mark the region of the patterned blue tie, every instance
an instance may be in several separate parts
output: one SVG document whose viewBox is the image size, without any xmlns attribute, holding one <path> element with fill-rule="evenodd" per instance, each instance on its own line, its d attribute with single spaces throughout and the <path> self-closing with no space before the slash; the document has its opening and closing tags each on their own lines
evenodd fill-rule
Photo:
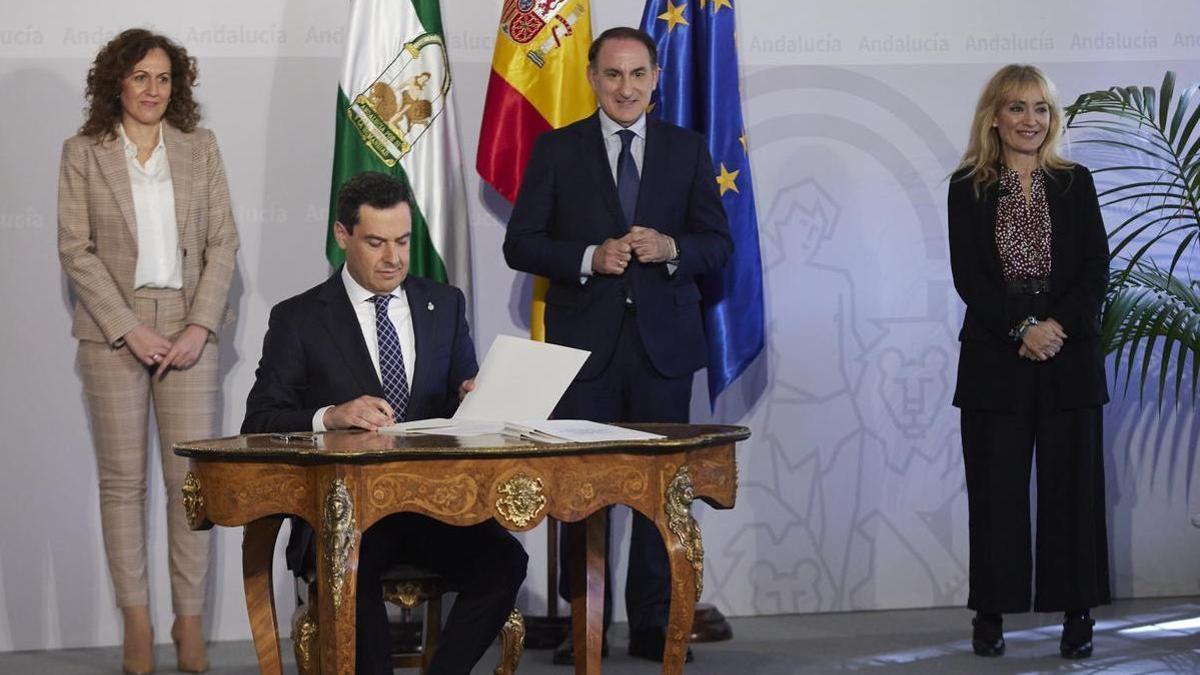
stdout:
<svg viewBox="0 0 1200 675">
<path fill-rule="evenodd" d="M 396 422 L 403 421 L 410 396 L 404 361 L 396 329 L 388 315 L 388 305 L 393 296 L 389 295 L 377 295 L 372 298 L 376 309 L 376 325 L 379 363 L 381 380 L 386 399 L 394 411 Z"/>
<path fill-rule="evenodd" d="M 631 152 L 632 139 L 636 136 L 632 130 L 623 129 L 617 132 L 621 140 L 621 148 L 617 162 L 617 188 L 620 202 L 626 221 L 627 228 L 633 224 L 638 196 L 640 179 L 637 167 Z"/>
</svg>

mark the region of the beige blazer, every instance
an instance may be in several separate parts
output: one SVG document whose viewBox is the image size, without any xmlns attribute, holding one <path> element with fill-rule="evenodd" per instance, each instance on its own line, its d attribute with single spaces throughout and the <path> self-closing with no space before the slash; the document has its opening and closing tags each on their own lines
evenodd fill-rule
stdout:
<svg viewBox="0 0 1200 675">
<path fill-rule="evenodd" d="M 58 249 L 61 263 L 76 294 L 72 333 L 77 339 L 104 342 L 114 346 L 123 345 L 123 336 L 140 323 L 132 309 L 137 255 L 137 231 L 131 185 L 123 147 L 119 137 L 103 140 L 77 135 L 63 142 L 58 199 Z M 227 313 L 227 295 L 233 274 L 239 241 L 232 213 L 226 177 L 214 134 L 203 127 L 186 134 L 163 122 L 163 139 L 172 176 L 179 244 L 181 248 L 183 290 L 188 309 L 187 322 L 206 328 L 215 336 Z"/>
</svg>

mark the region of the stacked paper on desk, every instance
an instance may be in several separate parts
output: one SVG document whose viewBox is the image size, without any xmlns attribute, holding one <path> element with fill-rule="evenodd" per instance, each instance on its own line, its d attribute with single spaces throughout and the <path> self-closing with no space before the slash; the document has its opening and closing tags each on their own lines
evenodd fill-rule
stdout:
<svg viewBox="0 0 1200 675">
<path fill-rule="evenodd" d="M 546 443 L 628 441 L 662 439 L 666 436 L 590 421 L 565 419 L 516 422 L 509 422 L 504 425 L 504 434 Z"/>
<path fill-rule="evenodd" d="M 434 418 L 397 424 L 379 431 L 434 435 L 446 435 L 462 437 L 498 434 L 546 443 L 629 441 L 661 439 L 666 436 L 583 420 L 549 420 L 506 422 Z"/>
<path fill-rule="evenodd" d="M 504 423 L 492 421 L 460 420 L 444 418 L 432 418 L 401 423 L 378 429 L 382 433 L 403 433 L 458 436 L 462 437 L 495 434 L 501 434 L 504 430 Z"/>
</svg>

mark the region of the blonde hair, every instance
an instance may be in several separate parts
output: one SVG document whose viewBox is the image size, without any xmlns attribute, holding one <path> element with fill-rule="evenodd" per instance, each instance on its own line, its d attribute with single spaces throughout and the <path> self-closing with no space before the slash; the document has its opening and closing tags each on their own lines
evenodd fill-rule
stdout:
<svg viewBox="0 0 1200 675">
<path fill-rule="evenodd" d="M 1011 64 L 1002 68 L 994 74 L 982 91 L 975 110 L 968 145 L 956 171 L 967 170 L 962 178 L 973 178 L 975 196 L 980 197 L 984 191 L 999 179 L 999 169 L 1002 157 L 1002 144 L 994 124 L 998 111 L 1021 90 L 1031 85 L 1039 88 L 1045 101 L 1049 106 L 1050 119 L 1046 137 L 1037 154 L 1038 166 L 1043 169 L 1062 170 L 1074 165 L 1059 154 L 1058 148 L 1063 128 L 1063 113 L 1058 103 L 1054 86 L 1039 68 L 1033 65 Z"/>
</svg>

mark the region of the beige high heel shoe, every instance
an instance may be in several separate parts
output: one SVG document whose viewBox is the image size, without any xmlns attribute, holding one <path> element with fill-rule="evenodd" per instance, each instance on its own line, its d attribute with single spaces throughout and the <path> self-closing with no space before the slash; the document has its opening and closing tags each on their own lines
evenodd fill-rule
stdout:
<svg viewBox="0 0 1200 675">
<path fill-rule="evenodd" d="M 153 631 L 148 606 L 133 606 L 122 608 L 123 622 L 123 658 L 122 667 L 124 675 L 148 675 L 154 671 Z"/>
<path fill-rule="evenodd" d="M 176 617 L 171 633 L 177 652 L 177 667 L 179 671 L 187 673 L 202 673 L 207 671 L 209 667 L 202 627 L 202 617 L 198 615 L 181 615 Z"/>
</svg>

